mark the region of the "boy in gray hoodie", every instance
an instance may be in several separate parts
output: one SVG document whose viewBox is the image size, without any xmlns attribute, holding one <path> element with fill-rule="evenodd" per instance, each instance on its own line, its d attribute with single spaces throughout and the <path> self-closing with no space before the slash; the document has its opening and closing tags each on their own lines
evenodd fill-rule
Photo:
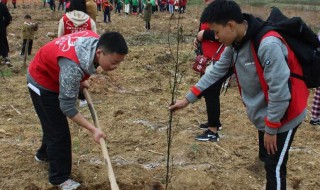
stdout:
<svg viewBox="0 0 320 190">
<path fill-rule="evenodd" d="M 234 68 L 238 81 L 243 102 L 246 107 L 248 118 L 258 130 L 259 140 L 259 157 L 265 164 L 267 182 L 266 187 L 267 190 L 282 189 L 286 189 L 286 166 L 288 158 L 288 151 L 290 147 L 297 129 L 306 116 L 306 111 L 308 95 L 308 91 L 304 81 L 290 76 L 291 67 L 289 65 L 293 60 L 291 56 L 295 56 L 285 43 L 280 38 L 273 36 L 268 36 L 262 39 L 258 50 L 256 53 L 251 42 L 259 32 L 264 25 L 263 21 L 248 14 L 242 14 L 240 7 L 235 1 L 221 0 L 216 0 L 207 7 L 204 11 L 201 18 L 201 22 L 208 22 L 210 27 L 215 33 L 215 38 L 228 47 L 226 47 L 219 60 L 198 82 L 182 100 L 177 100 L 175 104 L 168 108 L 173 111 L 184 108 L 190 103 L 194 103 L 198 98 L 202 96 L 203 91 L 215 83 L 227 73 L 230 68 Z M 260 74 L 258 74 L 258 67 L 260 64 L 262 68 Z M 264 88 L 263 82 L 265 82 L 267 88 Z"/>
</svg>

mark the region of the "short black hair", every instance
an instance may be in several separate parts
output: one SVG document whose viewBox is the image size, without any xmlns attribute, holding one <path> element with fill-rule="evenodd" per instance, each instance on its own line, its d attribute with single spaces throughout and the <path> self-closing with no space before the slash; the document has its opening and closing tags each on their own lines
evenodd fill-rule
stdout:
<svg viewBox="0 0 320 190">
<path fill-rule="evenodd" d="M 87 13 L 86 2 L 85 0 L 70 0 L 70 7 L 68 8 L 68 12 L 75 11 L 73 10 L 81 11 L 85 13 Z"/>
<path fill-rule="evenodd" d="M 237 23 L 241 23 L 245 20 L 244 19 L 242 12 L 239 6 L 235 1 L 231 0 L 215 0 L 206 7 L 203 12 L 200 21 L 202 23 L 206 23 L 204 22 L 210 23 L 214 23 L 218 24 L 225 25 L 231 20 L 236 22 Z"/>
<path fill-rule="evenodd" d="M 31 16 L 27 14 L 27 15 L 24 16 L 24 19 L 31 19 Z"/>
<path fill-rule="evenodd" d="M 97 46 L 97 48 L 101 48 L 105 53 L 115 53 L 124 55 L 128 54 L 128 47 L 126 42 L 124 38 L 120 33 L 116 32 L 104 32 L 100 37 Z"/>
</svg>

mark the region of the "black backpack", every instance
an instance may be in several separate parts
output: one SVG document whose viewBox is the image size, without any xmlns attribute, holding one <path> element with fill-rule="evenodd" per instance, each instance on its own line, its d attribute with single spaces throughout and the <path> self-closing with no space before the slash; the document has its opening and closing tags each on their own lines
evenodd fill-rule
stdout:
<svg viewBox="0 0 320 190">
<path fill-rule="evenodd" d="M 273 6 L 271 12 L 264 27 L 260 31 L 253 40 L 254 47 L 257 53 L 262 37 L 268 32 L 271 31 L 275 31 L 279 33 L 285 40 L 295 54 L 299 61 L 301 65 L 303 73 L 303 77 L 294 73 L 291 73 L 291 76 L 304 80 L 308 88 L 315 88 L 320 86 L 320 42 L 317 35 L 312 31 L 300 17 L 296 17 L 290 18 L 286 17 L 278 8 L 274 7 Z"/>
</svg>

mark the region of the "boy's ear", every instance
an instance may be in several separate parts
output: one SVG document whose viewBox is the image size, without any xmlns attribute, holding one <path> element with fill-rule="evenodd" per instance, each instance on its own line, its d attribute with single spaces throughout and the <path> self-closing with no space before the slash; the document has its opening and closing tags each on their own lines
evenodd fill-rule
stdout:
<svg viewBox="0 0 320 190">
<path fill-rule="evenodd" d="M 98 48 L 96 49 L 96 53 L 95 53 L 98 58 L 101 56 L 105 55 L 105 52 L 102 50 L 104 49 Z"/>
<path fill-rule="evenodd" d="M 96 55 L 99 55 L 103 52 L 102 49 L 98 48 L 96 50 Z"/>
<path fill-rule="evenodd" d="M 229 21 L 228 20 L 227 25 L 230 29 L 232 31 L 234 31 L 236 28 L 236 22 L 234 21 Z"/>
</svg>

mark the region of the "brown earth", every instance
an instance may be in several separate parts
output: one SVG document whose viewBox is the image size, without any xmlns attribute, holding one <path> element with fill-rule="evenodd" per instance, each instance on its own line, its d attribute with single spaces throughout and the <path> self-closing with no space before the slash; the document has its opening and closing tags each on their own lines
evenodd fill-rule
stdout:
<svg viewBox="0 0 320 190">
<path fill-rule="evenodd" d="M 121 190 L 140 190 L 159 189 L 159 184 L 165 187 L 167 144 L 167 130 L 169 114 L 167 109 L 171 99 L 170 84 L 174 71 L 172 55 L 176 59 L 177 14 L 170 23 L 170 15 L 157 13 L 151 20 L 151 32 L 145 33 L 143 20 L 138 17 L 112 14 L 112 24 L 102 23 L 102 12 L 97 16 L 98 34 L 104 30 L 120 31 L 128 41 L 130 52 L 125 61 L 117 70 L 109 73 L 100 72 L 90 79 L 90 90 L 101 125 L 108 137 L 107 144 L 114 171 Z M 170 180 L 169 189 L 180 190 L 212 190 L 216 189 L 231 190 L 235 189 L 246 190 L 257 190 L 264 189 L 265 179 L 263 165 L 257 158 L 258 145 L 257 132 L 248 120 L 234 80 L 226 95 L 221 95 L 221 118 L 223 125 L 220 143 L 196 142 L 194 137 L 202 132 L 196 127 L 207 118 L 203 100 L 175 114 L 172 131 L 173 135 L 170 163 Z M 0 77 L 0 115 L 0 190 L 24 190 L 56 189 L 48 184 L 47 173 L 48 165 L 35 162 L 34 155 L 41 142 L 41 128 L 27 90 L 25 72 L 21 70 L 23 58 L 19 56 L 21 45 L 20 28 L 25 14 L 30 14 L 39 25 L 39 30 L 34 41 L 33 55 L 39 47 L 48 42 L 47 32 L 57 32 L 58 22 L 63 12 L 52 12 L 47 8 L 40 7 L 40 3 L 35 3 L 13 10 L 10 4 L 13 21 L 8 30 L 11 50 L 10 55 L 14 66 L 12 70 L 1 66 L 5 79 Z M 309 126 L 307 117 L 297 133 L 290 152 L 287 181 L 288 189 L 315 190 L 320 189 L 320 127 Z M 90 133 L 70 121 L 73 147 L 73 165 L 72 178 L 81 183 L 82 190 L 110 189 L 106 167 L 102 158 L 100 146 L 94 143 Z M 181 79 L 177 96 L 181 98 L 198 79 L 198 75 L 189 67 L 193 56 L 192 39 L 198 28 L 199 17 L 203 7 L 189 7 L 179 20 L 183 37 L 179 47 L 179 65 Z M 285 12 L 290 15 L 301 15 L 311 26 L 319 28 L 320 18 L 316 19 L 317 12 L 286 9 Z M 266 17 L 268 9 L 244 6 L 244 10 Z M 91 115 L 87 108 L 80 109 L 86 118 L 91 120 Z"/>
</svg>

